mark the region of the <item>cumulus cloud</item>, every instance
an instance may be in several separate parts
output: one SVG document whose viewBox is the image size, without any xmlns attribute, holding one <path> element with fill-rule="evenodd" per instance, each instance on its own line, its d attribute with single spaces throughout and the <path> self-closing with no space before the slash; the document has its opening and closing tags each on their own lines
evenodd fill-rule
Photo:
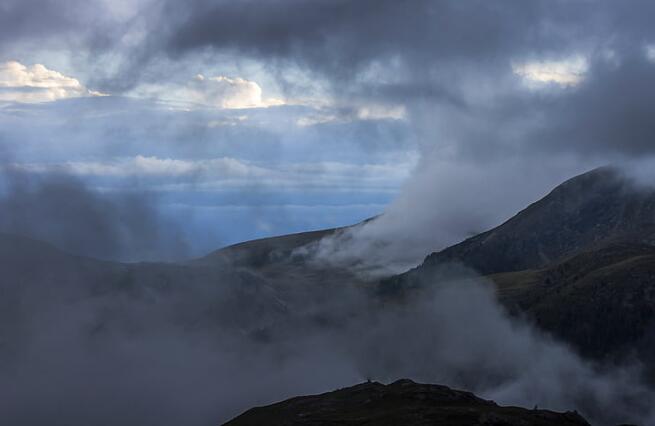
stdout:
<svg viewBox="0 0 655 426">
<path fill-rule="evenodd" d="M 183 85 L 168 84 L 170 85 L 146 84 L 136 87 L 133 93 L 137 96 L 146 96 L 177 105 L 184 109 L 203 108 L 232 109 L 265 108 L 273 106 L 280 106 L 285 104 L 285 100 L 274 98 L 264 98 L 262 88 L 257 82 L 238 77 L 217 76 L 207 77 L 202 74 L 198 74 L 190 81 Z"/>
<path fill-rule="evenodd" d="M 100 92 L 90 90 L 81 84 L 79 80 L 48 68 L 41 64 L 27 66 L 15 61 L 0 63 L 0 101 L 32 103 L 55 101 L 61 99 L 92 96 L 103 96 Z"/>
<path fill-rule="evenodd" d="M 262 89 L 256 82 L 237 77 L 233 78 L 223 76 L 209 77 L 198 74 L 195 78 L 190 90 L 190 98 L 195 100 L 200 103 L 229 109 L 254 108 L 281 105 L 285 104 L 282 100 L 270 98 L 266 99 L 262 98 Z"/>
</svg>

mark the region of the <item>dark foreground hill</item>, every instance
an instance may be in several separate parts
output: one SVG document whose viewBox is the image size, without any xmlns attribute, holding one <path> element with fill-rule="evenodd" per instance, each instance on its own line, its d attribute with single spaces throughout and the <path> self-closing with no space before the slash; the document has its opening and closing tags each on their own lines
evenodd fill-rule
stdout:
<svg viewBox="0 0 655 426">
<path fill-rule="evenodd" d="M 478 425 L 517 426 L 521 425 L 542 426 L 588 426 L 587 421 L 574 412 L 560 413 L 544 410 L 513 407 L 502 407 L 492 402 L 477 397 L 471 393 L 451 389 L 445 386 L 421 384 L 408 380 L 402 380 L 386 385 L 375 382 L 365 383 L 320 395 L 297 397 L 270 406 L 253 408 L 225 424 L 225 426 L 292 426 L 310 425 L 314 426 L 329 425 L 366 425 L 389 426 L 396 425 L 429 426 L 473 426 Z"/>
</svg>

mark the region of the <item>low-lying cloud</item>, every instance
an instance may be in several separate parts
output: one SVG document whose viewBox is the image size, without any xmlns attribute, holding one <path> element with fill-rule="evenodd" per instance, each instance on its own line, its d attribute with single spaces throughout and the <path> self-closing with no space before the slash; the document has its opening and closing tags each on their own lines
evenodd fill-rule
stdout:
<svg viewBox="0 0 655 426">
<path fill-rule="evenodd" d="M 404 377 L 472 390 L 499 403 L 564 410 L 577 409 L 597 425 L 653 421 L 653 393 L 640 382 L 639 370 L 621 369 L 598 371 L 567 348 L 525 325 L 510 320 L 495 301 L 491 284 L 469 275 L 467 279 L 448 284 L 449 276 L 436 276 L 427 285 L 432 289 L 402 303 L 380 304 L 374 296 L 349 285 L 325 289 L 299 288 L 295 305 L 267 284 L 266 277 L 231 272 L 229 264 L 199 270 L 150 264 L 105 275 L 105 281 L 85 282 L 82 269 L 60 282 L 58 292 L 41 292 L 15 284 L 16 275 L 2 281 L 3 292 L 24 302 L 1 314 L 10 326 L 0 329 L 0 377 L 6 386 L 1 387 L 0 413 L 14 424 L 38 423 L 47 420 L 49 424 L 196 425 L 220 423 L 248 408 L 300 394 L 315 393 L 371 379 L 385 382 Z"/>
<path fill-rule="evenodd" d="M 422 158 L 413 174 L 406 182 L 399 194 L 383 213 L 374 219 L 326 237 L 319 241 L 298 250 L 299 254 L 310 256 L 314 261 L 341 267 L 354 268 L 365 274 L 376 276 L 386 276 L 403 272 L 421 263 L 426 256 L 500 224 L 533 202 L 544 196 L 559 183 L 586 170 L 576 158 L 562 158 L 556 167 L 537 168 L 519 158 L 507 158 L 481 168 L 475 163 L 460 163 L 434 155 L 428 158 Z"/>
</svg>

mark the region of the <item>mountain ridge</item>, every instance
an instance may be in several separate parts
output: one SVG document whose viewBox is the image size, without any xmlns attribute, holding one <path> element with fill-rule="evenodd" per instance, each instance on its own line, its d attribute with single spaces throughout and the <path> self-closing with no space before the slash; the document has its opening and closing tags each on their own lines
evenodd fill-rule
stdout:
<svg viewBox="0 0 655 426">
<path fill-rule="evenodd" d="M 462 261 L 483 275 L 508 271 L 537 268 L 558 260 L 584 247 L 608 238 L 626 237 L 633 232 L 641 232 L 640 240 L 655 242 L 655 193 L 652 189 L 638 188 L 617 168 L 606 166 L 569 179 L 555 188 L 543 198 L 533 203 L 499 226 L 428 256 L 423 263 L 428 265 L 455 260 Z"/>
</svg>

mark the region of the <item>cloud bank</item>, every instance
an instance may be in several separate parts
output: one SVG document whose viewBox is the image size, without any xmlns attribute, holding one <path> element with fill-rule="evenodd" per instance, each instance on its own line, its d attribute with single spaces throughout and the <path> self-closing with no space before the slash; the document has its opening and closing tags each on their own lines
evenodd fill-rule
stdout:
<svg viewBox="0 0 655 426">
<path fill-rule="evenodd" d="M 232 272 L 228 266 L 198 270 L 172 265 L 140 264 L 118 268 L 105 264 L 104 278 L 89 283 L 88 269 L 67 270 L 62 262 L 57 272 L 64 274 L 56 292 L 46 290 L 53 274 L 34 274 L 40 289 L 17 285 L 13 275 L 1 284 L 6 300 L 23 300 L 0 314 L 14 326 L 1 329 L 0 378 L 12 387 L 0 387 L 0 413 L 15 424 L 41 423 L 45 418 L 53 425 L 89 423 L 135 425 L 146 423 L 198 425 L 223 422 L 249 408 L 299 394 L 318 393 L 369 379 L 390 382 L 402 377 L 464 388 L 501 403 L 564 410 L 577 409 L 597 425 L 612 425 L 622 422 L 648 423 L 653 420 L 654 394 L 641 384 L 638 369 L 595 370 L 564 346 L 522 324 L 511 322 L 496 303 L 489 283 L 472 278 L 449 285 L 447 276 L 435 276 L 429 292 L 400 304 L 379 304 L 371 295 L 351 286 L 333 286 L 320 292 L 292 285 L 299 294 L 285 301 L 276 288 L 246 271 Z M 20 251 L 14 250 L 15 263 L 6 269 L 9 275 L 21 269 Z M 167 282 L 166 278 L 184 276 L 184 284 Z M 111 277 L 121 280 L 120 288 L 105 280 Z"/>
</svg>

